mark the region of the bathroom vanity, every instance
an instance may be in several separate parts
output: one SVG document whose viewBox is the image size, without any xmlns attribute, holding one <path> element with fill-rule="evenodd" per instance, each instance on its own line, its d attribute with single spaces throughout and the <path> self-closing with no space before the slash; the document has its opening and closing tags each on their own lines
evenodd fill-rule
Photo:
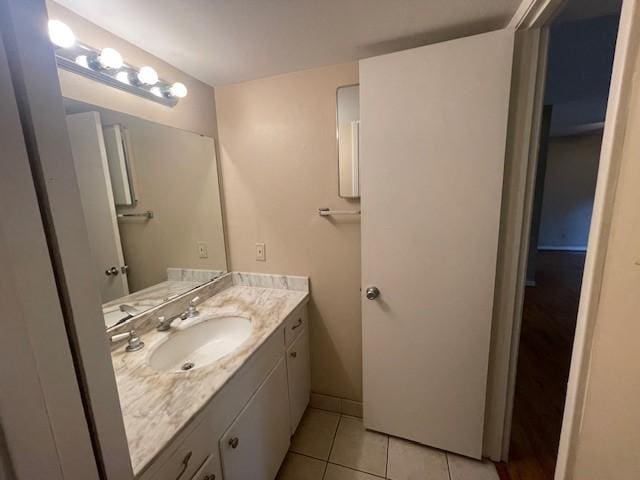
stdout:
<svg viewBox="0 0 640 480">
<path fill-rule="evenodd" d="M 126 352 L 126 341 L 115 344 L 111 352 L 133 470 L 136 478 L 147 480 L 203 479 L 210 480 L 273 480 L 288 449 L 291 435 L 295 430 L 309 401 L 310 385 L 309 332 L 306 307 L 309 295 L 307 278 L 238 273 L 234 271 L 134 319 L 110 333 L 127 331 L 133 327 L 146 346 L 138 351 Z M 167 331 L 157 331 L 158 316 L 169 318 L 187 310 L 193 297 L 200 297 L 192 318 L 176 318 Z"/>
</svg>

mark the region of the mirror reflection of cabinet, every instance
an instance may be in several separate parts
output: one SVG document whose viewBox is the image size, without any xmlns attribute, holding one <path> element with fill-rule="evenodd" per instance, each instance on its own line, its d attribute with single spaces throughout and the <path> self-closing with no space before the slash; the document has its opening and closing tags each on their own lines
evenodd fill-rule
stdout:
<svg viewBox="0 0 640 480">
<path fill-rule="evenodd" d="M 136 200 L 133 185 L 133 180 L 129 158 L 129 149 L 126 144 L 126 129 L 119 124 L 113 124 L 115 125 L 103 126 L 103 133 L 105 146 L 115 205 L 118 206 L 135 206 Z"/>
<path fill-rule="evenodd" d="M 359 130 L 360 124 L 359 91 L 359 85 L 351 85 L 337 88 L 337 135 L 339 182 L 339 196 L 346 198 L 359 198 L 360 194 L 359 179 Z"/>
</svg>

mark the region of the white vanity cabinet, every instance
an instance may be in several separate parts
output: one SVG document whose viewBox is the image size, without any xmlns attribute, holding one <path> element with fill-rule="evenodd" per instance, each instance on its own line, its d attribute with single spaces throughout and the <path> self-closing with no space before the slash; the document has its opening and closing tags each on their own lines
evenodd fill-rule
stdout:
<svg viewBox="0 0 640 480">
<path fill-rule="evenodd" d="M 285 363 L 282 358 L 220 440 L 220 451 L 225 480 L 273 480 L 288 449 L 290 440 L 287 378 Z"/>
<path fill-rule="evenodd" d="M 198 470 L 194 475 L 191 480 L 215 480 L 222 477 L 218 476 L 219 467 L 217 464 L 217 457 L 212 453 L 205 461 L 205 462 Z"/>
<path fill-rule="evenodd" d="M 288 383 L 289 402 L 291 434 L 293 435 L 309 402 L 310 396 L 310 358 L 309 337 L 308 328 L 304 328 L 299 335 L 287 349 L 286 356 L 286 360 Z"/>
<path fill-rule="evenodd" d="M 307 406 L 310 394 L 310 367 L 309 334 L 306 305 L 302 305 L 292 312 L 278 328 L 221 389 L 185 429 L 163 451 L 144 473 L 138 476 L 137 480 L 274 480 L 289 447 L 290 438 Z"/>
<path fill-rule="evenodd" d="M 208 423 L 203 421 L 193 429 L 186 439 L 182 442 L 153 477 L 153 480 L 217 480 L 222 478 L 218 459 L 217 442 L 212 437 Z"/>
</svg>

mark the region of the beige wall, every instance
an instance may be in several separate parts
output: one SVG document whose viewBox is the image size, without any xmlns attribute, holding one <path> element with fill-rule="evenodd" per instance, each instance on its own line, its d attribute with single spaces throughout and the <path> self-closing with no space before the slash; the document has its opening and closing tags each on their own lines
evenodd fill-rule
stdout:
<svg viewBox="0 0 640 480">
<path fill-rule="evenodd" d="M 358 204 L 338 197 L 338 171 L 336 145 L 336 87 L 358 82 L 358 66 L 353 63 L 321 68 L 216 88 L 222 178 L 223 182 L 230 269 L 238 270 L 306 275 L 311 277 L 312 301 L 310 306 L 312 354 L 312 387 L 315 392 L 361 400 L 362 369 L 360 303 L 360 224 L 357 218 L 346 217 L 333 220 L 320 217 L 317 212 L 318 207 L 356 208 Z M 266 242 L 267 262 L 255 261 L 255 242 Z"/>
<path fill-rule="evenodd" d="M 585 400 L 580 431 L 577 435 L 576 455 L 571 478 L 578 480 L 614 479 L 628 480 L 640 478 L 640 248 L 640 161 L 640 84 L 637 79 L 640 68 L 640 54 L 636 54 L 637 58 L 625 142 L 622 151 L 622 163 L 618 181 L 599 305 L 593 337 Z"/>
<path fill-rule="evenodd" d="M 583 135 L 551 138 L 549 141 L 542 203 L 541 220 L 537 246 L 544 248 L 567 248 L 586 249 L 591 219 L 602 140 L 602 132 Z"/>
<path fill-rule="evenodd" d="M 117 49 L 122 55 L 126 62 L 140 67 L 147 64 L 155 68 L 161 78 L 171 82 L 180 81 L 187 86 L 190 93 L 173 108 L 165 106 L 67 71 L 58 69 L 63 96 L 136 116 L 159 123 L 204 134 L 211 137 L 216 137 L 216 125 L 214 91 L 212 87 L 199 81 L 143 50 L 104 30 L 54 2 L 47 0 L 49 18 L 61 20 L 69 26 L 80 41 L 97 48 L 111 47 Z"/>
</svg>

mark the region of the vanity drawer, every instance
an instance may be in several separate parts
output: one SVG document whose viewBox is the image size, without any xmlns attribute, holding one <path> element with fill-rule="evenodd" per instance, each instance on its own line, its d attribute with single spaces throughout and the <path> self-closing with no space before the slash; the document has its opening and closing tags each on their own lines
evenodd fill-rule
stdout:
<svg viewBox="0 0 640 480">
<path fill-rule="evenodd" d="M 293 312 L 284 322 L 285 336 L 285 345 L 288 347 L 307 326 L 308 321 L 307 314 L 307 307 L 304 305 Z"/>
<path fill-rule="evenodd" d="M 188 480 L 193 478 L 201 480 L 196 474 L 201 473 L 201 468 L 209 475 L 213 474 L 217 480 L 221 477 L 217 473 L 218 468 L 217 443 L 212 437 L 207 422 L 201 422 L 185 439 L 176 450 L 153 476 L 153 480 Z M 208 471 L 215 469 L 217 471 L 210 472 Z"/>
<path fill-rule="evenodd" d="M 217 465 L 217 460 L 212 453 L 206 460 L 204 464 L 200 467 L 191 480 L 222 480 L 220 476 L 219 469 Z"/>
</svg>

